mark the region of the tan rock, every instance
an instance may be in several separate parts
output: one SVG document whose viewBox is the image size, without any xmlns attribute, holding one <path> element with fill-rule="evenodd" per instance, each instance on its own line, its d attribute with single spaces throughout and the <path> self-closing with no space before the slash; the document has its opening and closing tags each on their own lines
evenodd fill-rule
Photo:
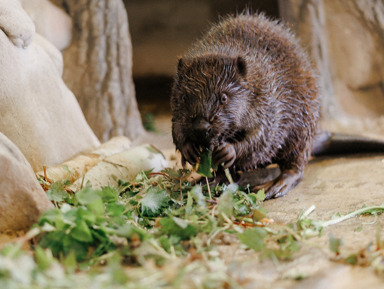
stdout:
<svg viewBox="0 0 384 289">
<path fill-rule="evenodd" d="M 383 86 L 384 76 L 382 69 L 384 62 L 383 52 L 384 46 L 384 6 L 383 1 L 359 0 L 326 0 L 322 1 L 302 0 L 279 0 L 280 11 L 284 19 L 301 39 L 305 47 L 309 50 L 320 73 L 320 81 L 323 91 L 323 117 L 333 118 L 354 116 L 361 117 L 376 117 L 384 114 L 384 93 Z"/>
<path fill-rule="evenodd" d="M 116 187 L 119 180 L 129 181 L 133 181 L 139 172 L 144 171 L 151 170 L 154 172 L 158 172 L 169 166 L 168 163 L 163 154 L 157 149 L 154 146 L 146 144 L 129 149 L 109 156 L 105 158 L 87 172 L 83 178 L 79 179 L 68 188 L 75 192 L 82 188 L 82 186 L 90 185 L 93 189 L 100 189 L 107 186 Z"/>
<path fill-rule="evenodd" d="M 100 146 L 94 150 L 89 152 L 85 152 L 76 156 L 70 160 L 55 166 L 47 168 L 44 173 L 44 170 L 37 172 L 36 175 L 40 177 L 46 177 L 52 182 L 68 180 L 72 183 L 81 177 L 102 160 L 111 155 L 124 151 L 130 148 L 131 144 L 130 140 L 123 136 L 118 136 L 120 137 L 115 137 Z"/>
<path fill-rule="evenodd" d="M 31 167 L 19 149 L 4 135 L 0 132 L 0 167 L 2 172 L 0 175 L 0 232 L 8 231 L 27 230 L 31 225 L 37 221 L 43 211 L 53 207 L 46 194 L 37 181 L 34 173 Z"/>
<path fill-rule="evenodd" d="M 22 7 L 19 1 L 15 0 L 0 0 L 0 29 L 7 35 L 9 40 L 11 40 L 16 47 L 27 47 L 32 41 L 35 31 L 35 27 L 32 21 L 25 12 Z"/>
<path fill-rule="evenodd" d="M 27 13 L 32 20 L 36 28 L 36 32 L 52 43 L 58 50 L 63 50 L 70 45 L 72 36 L 72 19 L 66 14 L 64 10 L 53 4 L 47 0 L 20 0 L 23 8 Z"/>
<path fill-rule="evenodd" d="M 62 57 L 60 53 L 53 45 L 38 34 L 33 35 L 33 41 L 28 45 L 34 27 L 27 15 L 16 0 L 0 0 L 0 11 L 5 2 L 15 9 L 2 11 L 0 19 L 0 106 L 0 132 L 4 133 L 24 154 L 34 170 L 40 170 L 44 165 L 51 166 L 63 162 L 79 152 L 99 145 L 100 143 L 88 125 L 74 96 L 64 83 L 61 77 L 62 67 Z M 8 35 L 15 35 L 11 40 Z M 14 23 L 13 27 L 8 23 Z M 10 19 L 15 21 L 6 22 Z"/>
</svg>

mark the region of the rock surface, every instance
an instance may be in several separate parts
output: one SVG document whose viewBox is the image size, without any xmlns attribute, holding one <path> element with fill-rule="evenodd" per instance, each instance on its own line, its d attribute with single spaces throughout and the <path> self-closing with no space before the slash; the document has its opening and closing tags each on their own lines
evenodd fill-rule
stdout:
<svg viewBox="0 0 384 289">
<path fill-rule="evenodd" d="M 380 1 L 362 0 L 326 0 L 322 1 L 304 0 L 279 0 L 280 10 L 283 17 L 298 35 L 311 53 L 320 73 L 320 79 L 323 89 L 323 117 L 330 117 L 335 118 L 339 116 L 376 117 L 384 114 L 384 95 L 383 84 L 384 76 L 382 68 L 384 64 L 384 3 Z"/>
<path fill-rule="evenodd" d="M 132 49 L 129 34 L 127 14 L 124 6 L 121 0 L 108 1 L 68 0 L 57 1 L 62 3 L 72 18 L 74 23 L 73 39 L 71 45 L 63 52 L 65 65 L 63 79 L 76 96 L 88 122 L 99 139 L 105 141 L 115 135 L 124 135 L 133 139 L 143 132 L 143 128 L 137 106 L 132 78 Z"/>
<path fill-rule="evenodd" d="M 28 16 L 16 0 L 0 0 L 0 51 L 3 51 L 0 55 L 0 113 L 1 117 L 0 130 L 6 136 L 22 151 L 34 170 L 40 170 L 43 165 L 51 166 L 62 162 L 79 152 L 99 145 L 100 143 L 88 125 L 74 96 L 64 83 L 61 77 L 62 69 L 62 57 L 60 53 L 53 45 L 38 34 L 34 34 L 34 25 Z M 2 10 L 3 6 L 8 8 Z"/>
<path fill-rule="evenodd" d="M 92 168 L 98 164 L 102 160 L 114 154 L 116 154 L 129 149 L 131 146 L 131 141 L 127 138 L 123 136 L 118 136 L 120 137 L 115 137 L 99 146 L 94 150 L 88 152 L 84 152 L 75 156 L 74 158 L 53 167 L 50 167 L 45 170 L 40 171 L 36 173 L 37 176 L 42 177 L 46 177 L 52 182 L 68 180 L 72 183 L 78 179 L 79 179 Z"/>
<path fill-rule="evenodd" d="M 8 39 L 12 41 L 15 46 L 20 48 L 23 47 L 27 47 L 32 41 L 35 31 L 35 27 L 30 17 L 26 14 L 18 0 L 0 0 L 0 29 L 7 35 Z"/>
<path fill-rule="evenodd" d="M 0 133 L 0 166 L 2 173 L 0 177 L 0 232 L 23 230 L 27 230 L 31 225 L 37 221 L 43 211 L 53 206 L 38 182 L 34 173 L 30 165 L 21 152 L 4 134 Z"/>
<path fill-rule="evenodd" d="M 90 186 L 94 189 L 101 189 L 108 186 L 112 187 L 116 187 L 119 180 L 128 181 L 133 181 L 140 172 L 150 170 L 153 172 L 159 172 L 169 166 L 161 151 L 151 145 L 146 144 L 140 146 L 134 147 L 106 157 L 86 173 L 83 178 L 79 178 L 70 186 L 67 188 L 75 192 L 79 190 L 84 186 Z"/>
<path fill-rule="evenodd" d="M 47 0 L 20 0 L 23 8 L 27 13 L 34 23 L 36 28 L 36 32 L 52 43 L 57 49 L 62 50 L 69 46 L 71 42 L 72 34 L 72 20 L 69 15 L 64 12 L 64 10 L 56 6 Z"/>
</svg>

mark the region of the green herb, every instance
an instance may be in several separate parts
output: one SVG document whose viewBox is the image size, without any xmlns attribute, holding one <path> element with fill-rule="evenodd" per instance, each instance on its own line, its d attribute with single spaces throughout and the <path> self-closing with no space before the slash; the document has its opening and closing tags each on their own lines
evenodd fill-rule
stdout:
<svg viewBox="0 0 384 289">
<path fill-rule="evenodd" d="M 215 199 L 208 199 L 208 186 L 192 185 L 188 180 L 191 171 L 166 169 L 162 172 L 141 172 L 133 182 L 119 181 L 117 188 L 104 187 L 101 191 L 86 187 L 73 194 L 66 191 L 66 183 L 52 183 L 47 193 L 55 204 L 56 208 L 48 210 L 42 215 L 39 221 L 27 235 L 24 240 L 34 239 L 32 257 L 20 249 L 20 245 L 5 247 L 0 253 L 0 288 L 16 288 L 19 281 L 27 288 L 40 288 L 72 287 L 89 288 L 96 282 L 100 288 L 122 286 L 129 288 L 149 288 L 143 280 L 151 279 L 151 288 L 176 288 L 180 288 L 187 278 L 196 273 L 197 268 L 203 268 L 204 274 L 201 278 L 202 288 L 240 287 L 227 273 L 217 276 L 209 268 L 216 267 L 220 259 L 211 257 L 216 254 L 215 245 L 220 242 L 222 236 L 234 236 L 244 246 L 256 252 L 261 258 L 271 258 L 276 264 L 282 260 L 292 259 L 308 239 L 319 235 L 329 226 L 358 215 L 367 213 L 377 215 L 384 210 L 384 206 L 366 207 L 344 216 L 340 216 L 328 221 L 313 220 L 309 218 L 314 206 L 302 211 L 296 221 L 290 224 L 273 224 L 268 218 L 268 214 L 263 207 L 264 191 L 252 193 L 234 184 L 211 187 Z M 330 237 L 329 249 L 337 255 L 336 261 L 357 265 L 370 264 L 378 273 L 383 274 L 384 246 L 379 226 L 376 236 L 376 248 L 369 246 L 361 252 L 354 252 L 344 255 L 341 239 Z M 157 271 L 177 263 L 181 270 L 168 269 L 175 273 L 173 278 L 165 277 Z M 129 265 L 130 269 L 126 271 L 124 265 Z M 185 258 L 196 259 L 187 262 Z M 158 266 L 148 266 L 152 262 Z"/>
<path fill-rule="evenodd" d="M 156 187 L 153 187 L 149 188 L 145 195 L 139 202 L 141 205 L 141 209 L 142 215 L 154 217 L 154 216 L 158 216 L 162 213 L 162 209 L 169 207 L 169 204 L 170 198 L 166 191 L 160 189 Z"/>
<path fill-rule="evenodd" d="M 340 248 L 343 244 L 343 242 L 341 238 L 336 238 L 331 235 L 329 241 L 330 250 L 338 255 L 340 254 Z"/>
<path fill-rule="evenodd" d="M 266 230 L 262 228 L 256 228 L 249 229 L 238 235 L 239 240 L 248 247 L 256 251 L 261 251 L 265 249 L 266 245 L 264 240 L 268 234 Z"/>
<path fill-rule="evenodd" d="M 212 166 L 212 151 L 210 150 L 205 149 L 202 153 L 200 159 L 199 165 L 197 171 L 200 175 L 210 178 L 213 177 L 211 170 Z"/>
<path fill-rule="evenodd" d="M 198 173 L 203 176 L 209 178 L 213 177 L 212 172 L 213 171 L 217 171 L 218 168 L 212 162 L 212 151 L 207 149 L 204 149 L 202 153 L 200 158 L 200 162 L 198 167 L 197 172 Z M 233 179 L 228 168 L 224 170 L 224 172 L 230 184 L 234 183 Z"/>
<path fill-rule="evenodd" d="M 154 114 L 150 113 L 147 113 L 143 115 L 142 119 L 144 128 L 148 131 L 153 132 L 157 132 L 156 126 L 155 123 L 155 118 Z"/>
</svg>

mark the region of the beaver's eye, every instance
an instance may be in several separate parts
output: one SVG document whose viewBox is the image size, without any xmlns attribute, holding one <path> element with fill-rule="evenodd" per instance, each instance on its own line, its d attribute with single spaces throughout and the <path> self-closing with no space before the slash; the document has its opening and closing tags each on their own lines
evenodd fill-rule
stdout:
<svg viewBox="0 0 384 289">
<path fill-rule="evenodd" d="M 221 104 L 226 104 L 228 101 L 228 95 L 226 93 L 222 93 L 220 99 Z"/>
</svg>

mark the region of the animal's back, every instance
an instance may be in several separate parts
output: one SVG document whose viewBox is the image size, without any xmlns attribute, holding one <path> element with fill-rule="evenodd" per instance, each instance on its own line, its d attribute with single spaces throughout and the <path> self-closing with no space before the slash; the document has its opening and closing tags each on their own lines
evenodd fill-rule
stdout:
<svg viewBox="0 0 384 289">
<path fill-rule="evenodd" d="M 287 28 L 282 25 L 277 21 L 270 20 L 262 14 L 243 14 L 236 17 L 228 16 L 224 20 L 213 26 L 201 40 L 195 43 L 188 52 L 186 56 L 191 57 L 213 55 L 240 56 L 247 57 L 249 61 L 266 57 L 268 61 L 278 66 L 288 64 L 306 66 L 307 69 L 311 69 L 306 56 L 295 37 L 291 34 Z"/>
<path fill-rule="evenodd" d="M 174 141 L 180 150 L 185 141 L 188 145 L 189 132 L 175 121 L 184 117 L 183 107 L 188 106 L 193 110 L 197 107 L 203 119 L 217 111 L 215 115 L 221 124 L 227 124 L 223 134 L 215 121 L 206 123 L 221 135 L 217 155 L 226 155 L 225 160 L 231 160 L 235 154 L 234 167 L 243 171 L 265 166 L 271 163 L 278 163 L 283 173 L 270 187 L 270 197 L 284 194 L 300 180 L 310 154 L 319 116 L 319 94 L 316 79 L 307 57 L 292 34 L 284 26 L 261 15 L 242 14 L 235 17 L 227 17 L 212 27 L 202 39 L 194 44 L 179 63 L 179 69 L 173 92 L 174 132 Z M 217 104 L 217 97 L 224 91 L 229 92 L 229 101 L 226 105 Z M 187 157 L 195 153 L 188 149 Z M 179 94 L 188 96 L 179 98 Z M 197 145 L 200 138 L 196 137 Z"/>
<path fill-rule="evenodd" d="M 269 118 L 268 122 L 269 136 L 262 154 L 258 158 L 259 162 L 266 163 L 283 158 L 289 158 L 292 151 L 308 150 L 308 146 L 311 146 L 313 136 L 316 130 L 320 107 L 320 97 L 314 72 L 306 55 L 296 39 L 287 28 L 275 21 L 270 20 L 263 15 L 254 15 L 244 14 L 236 17 L 228 17 L 212 27 L 206 35 L 190 49 L 186 56 L 187 58 L 206 57 L 213 57 L 223 55 L 231 57 L 242 57 L 245 61 L 247 68 L 247 80 L 253 88 L 256 95 L 264 99 L 263 103 L 267 105 L 270 112 L 262 116 Z M 260 106 L 260 100 L 255 100 L 255 105 Z M 310 156 L 307 151 L 305 159 Z M 251 119 L 245 121 L 252 123 Z M 254 116 L 256 119 L 260 114 Z M 275 149 L 280 146 L 280 150 Z"/>
</svg>

